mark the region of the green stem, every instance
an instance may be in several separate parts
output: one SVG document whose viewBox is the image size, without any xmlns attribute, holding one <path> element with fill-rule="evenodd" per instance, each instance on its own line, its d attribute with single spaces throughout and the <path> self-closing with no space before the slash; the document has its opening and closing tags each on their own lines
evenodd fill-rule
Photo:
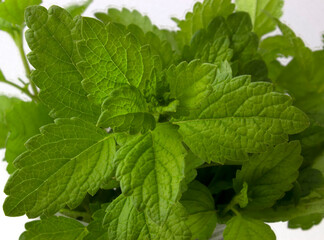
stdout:
<svg viewBox="0 0 324 240">
<path fill-rule="evenodd" d="M 240 211 L 236 211 L 238 210 L 234 207 L 233 206 L 230 210 L 235 213 L 235 215 L 240 216 L 242 215 L 238 212 Z"/>
<path fill-rule="evenodd" d="M 24 93 L 32 99 L 32 100 L 37 101 L 38 101 L 38 98 L 29 92 L 28 89 L 21 87 L 18 85 L 5 79 L 1 79 L 0 82 L 2 82 L 12 86 L 16 88 Z"/>
<path fill-rule="evenodd" d="M 34 96 L 38 96 L 38 92 L 37 88 L 35 84 L 31 79 L 30 77 L 31 73 L 31 70 L 28 63 L 24 49 L 23 44 L 23 27 L 22 25 L 18 32 L 17 31 L 15 35 L 12 36 L 18 48 L 23 65 L 25 70 L 26 77 L 27 77 L 32 88 L 34 95 Z"/>
</svg>

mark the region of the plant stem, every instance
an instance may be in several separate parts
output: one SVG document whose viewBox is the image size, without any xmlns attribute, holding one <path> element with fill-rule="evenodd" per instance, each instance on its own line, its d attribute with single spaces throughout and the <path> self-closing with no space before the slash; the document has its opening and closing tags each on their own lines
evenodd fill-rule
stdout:
<svg viewBox="0 0 324 240">
<path fill-rule="evenodd" d="M 233 206 L 230 210 L 235 213 L 235 215 L 240 216 L 242 215 L 238 212 L 240 211 L 236 211 L 238 210 L 234 207 Z"/>
<path fill-rule="evenodd" d="M 20 34 L 19 39 L 20 40 L 16 42 L 18 47 L 19 51 L 24 67 L 26 75 L 26 76 L 29 80 L 31 86 L 34 94 L 36 96 L 38 96 L 38 91 L 36 86 L 33 81 L 32 81 L 30 77 L 31 73 L 31 71 L 27 60 L 26 55 L 24 51 L 23 45 L 22 34 Z"/>
<path fill-rule="evenodd" d="M 21 26 L 12 36 L 13 39 L 19 51 L 20 55 L 25 71 L 26 76 L 28 79 L 33 91 L 34 95 L 34 96 L 38 96 L 38 91 L 36 86 L 30 77 L 31 73 L 31 70 L 28 63 L 24 49 L 23 44 L 23 26 Z"/>
<path fill-rule="evenodd" d="M 38 101 L 38 98 L 29 92 L 28 89 L 21 87 L 18 85 L 5 79 L 1 79 L 0 82 L 2 82 L 12 86 L 16 88 L 24 93 L 32 99 L 32 100 L 37 101 Z"/>
</svg>

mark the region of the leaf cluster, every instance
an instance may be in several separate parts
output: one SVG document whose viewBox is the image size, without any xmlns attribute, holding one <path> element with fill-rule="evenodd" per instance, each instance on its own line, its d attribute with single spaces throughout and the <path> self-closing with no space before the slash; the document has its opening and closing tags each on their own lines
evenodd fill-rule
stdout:
<svg viewBox="0 0 324 240">
<path fill-rule="evenodd" d="M 7 0 L 0 3 L 0 29 L 9 33 L 21 51 L 28 82 L 21 86 L 6 79 L 1 72 L 0 81 L 15 86 L 32 99 L 31 103 L 0 95 L 0 147 L 5 147 L 10 176 L 4 190 L 7 195 L 3 208 L 6 216 L 26 216 L 41 219 L 27 223 L 21 239 L 115 240 L 150 239 L 210 239 L 217 224 L 226 224 L 223 236 L 225 240 L 276 239 L 275 234 L 265 222 L 289 221 L 289 227 L 307 229 L 320 222 L 324 215 L 324 110 L 323 106 L 324 94 L 324 50 L 311 51 L 290 28 L 278 20 L 282 14 L 283 0 L 237 0 L 235 5 L 229 0 L 207 0 L 197 3 L 183 20 L 174 19 L 180 28 L 177 32 L 161 29 L 137 11 L 110 9 L 106 12 L 96 13 L 94 18 L 80 16 L 92 1 L 63 8 L 54 5 L 48 9 L 38 5 L 41 1 L 26 1 Z M 22 33 L 26 23 L 27 29 L 25 37 L 31 50 L 26 59 L 22 45 Z M 278 59 L 283 56 L 293 58 L 287 65 L 283 65 Z M 278 27 L 282 34 L 269 37 L 264 36 Z"/>
</svg>

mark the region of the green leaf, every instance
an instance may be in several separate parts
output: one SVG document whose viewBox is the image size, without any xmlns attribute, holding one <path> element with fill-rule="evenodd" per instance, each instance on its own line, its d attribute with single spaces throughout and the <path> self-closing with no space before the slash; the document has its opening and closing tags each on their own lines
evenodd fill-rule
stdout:
<svg viewBox="0 0 324 240">
<path fill-rule="evenodd" d="M 134 36 L 130 34 L 125 35 L 122 30 L 118 28 L 115 24 L 111 23 L 105 26 L 101 21 L 89 18 L 81 18 L 78 22 L 77 27 L 80 32 L 79 40 L 77 45 L 79 53 L 83 59 L 78 64 L 79 69 L 83 74 L 84 79 L 82 82 L 84 88 L 88 92 L 91 99 L 100 104 L 104 98 L 108 97 L 110 92 L 115 89 L 122 86 L 129 85 L 136 87 L 146 86 L 145 80 L 152 80 L 147 78 L 147 70 L 143 63 L 149 63 L 147 60 L 144 62 L 141 50 L 141 46 Z M 150 66 L 153 63 L 149 62 Z"/>
<path fill-rule="evenodd" d="M 304 111 L 310 118 L 312 122 L 320 126 L 324 127 L 324 110 L 322 106 L 322 103 L 324 99 L 324 86 L 323 82 L 324 72 L 323 66 L 324 58 L 324 51 L 317 51 L 311 54 L 311 60 L 301 62 L 297 57 L 288 64 L 283 70 L 280 74 L 276 82 L 281 87 L 288 90 L 296 100 L 295 101 L 295 105 Z M 305 54 L 305 59 L 307 59 L 307 55 Z"/>
<path fill-rule="evenodd" d="M 233 78 L 229 64 L 225 63 L 219 67 L 209 64 L 202 64 L 198 61 L 194 61 L 188 64 L 182 63 L 170 69 L 168 75 L 171 91 L 171 95 L 180 101 L 179 110 L 180 115 L 188 114 L 172 121 L 180 126 L 179 132 L 183 137 L 184 142 L 189 146 L 193 153 L 207 162 L 213 161 L 223 163 L 227 160 L 241 163 L 248 160 L 248 153 L 266 152 L 269 146 L 288 141 L 288 134 L 294 134 L 302 131 L 309 125 L 307 116 L 300 110 L 292 106 L 292 100 L 288 95 L 274 92 L 272 84 L 264 82 L 257 82 L 251 83 L 250 76 L 241 76 Z"/>
<path fill-rule="evenodd" d="M 189 149 L 185 157 L 185 178 L 182 182 L 182 186 L 181 187 L 183 192 L 187 191 L 188 188 L 188 184 L 192 182 L 196 177 L 197 175 L 197 170 L 195 170 L 205 162 L 193 154 Z"/>
<path fill-rule="evenodd" d="M 242 187 L 240 191 L 236 196 L 235 199 L 238 203 L 241 208 L 245 208 L 248 204 L 249 203 L 248 194 L 248 184 L 245 182 L 244 181 Z"/>
<path fill-rule="evenodd" d="M 149 108 L 144 97 L 139 90 L 134 87 L 128 86 L 124 86 L 116 89 L 111 92 L 109 97 L 105 99 L 102 105 L 102 111 L 97 124 L 98 126 L 107 128 L 110 127 L 116 132 L 124 131 L 128 131 L 132 134 L 136 134 L 140 131 L 145 132 L 148 130 L 152 130 L 155 126 L 155 120 L 153 116 L 149 113 Z"/>
<path fill-rule="evenodd" d="M 149 48 L 151 48 L 154 54 L 159 56 L 164 67 L 170 66 L 176 59 L 173 49 L 177 49 L 175 41 L 175 32 L 170 32 L 167 30 L 163 30 L 159 29 L 155 26 L 150 23 L 148 17 L 140 15 L 136 10 L 131 12 L 125 8 L 121 11 L 115 9 L 108 9 L 108 14 L 102 13 L 95 13 L 96 17 L 106 24 L 113 23 L 117 23 L 121 27 L 123 26 L 126 33 L 130 32 L 140 42 L 142 46 L 149 45 Z M 129 18 L 122 15 L 126 15 L 130 14 Z M 133 19 L 133 21 L 129 21 L 129 19 Z"/>
<path fill-rule="evenodd" d="M 265 34 L 275 30 L 276 24 L 273 18 L 280 18 L 283 14 L 282 10 L 284 2 L 283 0 L 254 0 L 250 1 L 240 0 L 236 0 L 235 3 L 237 7 L 237 11 L 244 11 L 249 13 L 251 17 L 253 25 L 253 29 L 255 33 L 257 33 L 260 38 Z"/>
<path fill-rule="evenodd" d="M 152 23 L 148 16 L 143 15 L 139 12 L 137 10 L 133 10 L 131 11 L 125 8 L 122 8 L 122 10 L 120 10 L 113 8 L 109 8 L 106 14 L 101 12 L 95 13 L 95 16 L 102 21 L 107 24 L 107 23 L 112 22 L 120 24 L 125 26 L 134 25 L 138 26 L 144 33 L 152 32 L 159 36 L 163 37 L 161 30 L 156 26 L 152 24 Z"/>
<path fill-rule="evenodd" d="M 164 106 L 158 106 L 153 109 L 153 111 L 158 112 L 156 113 L 162 114 L 175 113 L 177 110 L 178 104 L 179 106 L 179 101 L 177 100 L 173 100 L 175 101 L 171 101 L 168 105 Z"/>
<path fill-rule="evenodd" d="M 5 20 L 0 17 L 0 30 L 7 32 L 9 34 L 14 37 L 15 33 L 18 31 L 19 31 L 14 25 L 9 22 Z"/>
<path fill-rule="evenodd" d="M 88 232 L 89 232 L 87 236 L 83 239 L 86 240 L 106 240 L 107 238 L 107 231 L 103 226 L 103 220 L 106 214 L 105 209 L 103 208 L 95 212 L 92 217 L 93 219 L 87 227 Z"/>
<path fill-rule="evenodd" d="M 76 17 L 75 16 L 83 14 L 89 6 L 93 1 L 94 0 L 87 0 L 83 1 L 83 3 L 79 4 L 68 5 L 70 6 L 64 8 L 70 13 L 72 17 Z"/>
<path fill-rule="evenodd" d="M 19 102 L 20 100 L 16 98 L 12 98 L 2 95 L 0 95 L 0 148 L 4 148 L 8 136 L 9 128 L 7 121 L 7 115 L 12 109 L 15 103 Z"/>
<path fill-rule="evenodd" d="M 324 186 L 324 183 L 323 172 L 322 172 L 318 169 L 310 167 L 309 167 L 299 171 L 299 176 L 297 180 L 300 186 L 301 196 L 303 197 L 309 195 L 314 189 L 319 188 Z"/>
<path fill-rule="evenodd" d="M 42 1 L 40 0 L 6 0 L 0 2 L 0 18 L 2 18 L 7 21 L 13 24 L 20 25 L 24 24 L 24 15 L 25 9 L 29 6 L 34 5 L 38 5 L 42 3 Z"/>
<path fill-rule="evenodd" d="M 286 25 L 279 21 L 280 20 L 275 19 L 274 22 L 276 22 L 278 26 L 282 33 L 282 35 L 278 35 L 266 38 L 261 42 L 260 47 L 260 53 L 267 64 L 269 70 L 269 74 L 272 80 L 278 84 L 285 89 L 295 88 L 301 84 L 295 84 L 288 85 L 288 88 L 285 88 L 286 84 L 283 80 L 278 78 L 283 70 L 288 69 L 281 65 L 281 64 L 278 60 L 279 57 L 287 57 L 291 56 L 294 57 L 294 61 L 298 63 L 299 67 L 298 72 L 304 72 L 303 74 L 307 75 L 307 78 L 313 77 L 314 66 L 316 63 L 312 56 L 312 51 L 307 47 L 305 45 L 302 39 L 296 36 L 296 34 Z M 289 69 L 290 72 L 295 72 L 291 69 Z"/>
<path fill-rule="evenodd" d="M 55 118 L 58 117 L 80 117 L 86 121 L 96 122 L 100 112 L 100 108 L 90 103 L 87 97 L 87 93 L 82 89 L 81 82 L 83 78 L 76 65 L 80 61 L 74 41 L 73 31 L 75 24 L 70 14 L 65 10 L 56 6 L 52 6 L 48 11 L 44 8 L 39 6 L 33 6 L 26 9 L 26 19 L 27 25 L 30 29 L 26 33 L 26 39 L 32 52 L 27 55 L 30 62 L 36 69 L 31 76 L 32 80 L 40 89 L 39 97 L 51 110 L 50 115 Z"/>
<path fill-rule="evenodd" d="M 139 12 L 137 10 L 133 10 L 131 11 L 125 8 L 121 10 L 120 10 L 113 8 L 109 8 L 106 14 L 101 12 L 95 13 L 95 16 L 106 24 L 110 22 L 118 23 L 127 27 L 130 25 L 135 25 L 139 27 L 145 34 L 149 32 L 151 32 L 158 36 L 162 41 L 168 41 L 172 39 L 173 37 L 173 33 L 165 29 L 160 29 L 155 25 L 152 23 L 148 16 L 143 15 Z"/>
<path fill-rule="evenodd" d="M 122 8 L 122 10 L 117 9 L 113 8 L 109 8 L 107 12 L 107 13 L 100 12 L 96 13 L 95 14 L 96 17 L 105 23 L 113 22 L 121 24 L 125 26 L 127 26 L 133 24 L 139 26 L 145 33 L 151 31 L 153 31 L 156 26 L 154 26 L 148 16 L 143 15 L 139 12 L 136 10 L 131 11 L 125 8 Z"/>
<path fill-rule="evenodd" d="M 193 58 L 197 59 L 201 59 L 201 61 L 208 63 L 218 64 L 224 61 L 230 61 L 233 55 L 233 51 L 230 47 L 230 42 L 228 38 L 226 37 L 220 37 L 215 39 L 215 41 L 211 43 L 207 43 L 203 48 L 202 51 L 196 51 L 196 56 Z"/>
<path fill-rule="evenodd" d="M 276 146 L 276 147 L 258 155 L 256 154 L 251 157 L 248 161 L 243 163 L 242 169 L 238 171 L 235 179 L 233 180 L 234 184 L 234 190 L 238 193 L 241 189 L 245 181 L 249 187 L 248 192 L 249 202 L 248 207 L 256 209 L 260 209 L 270 207 L 279 199 L 283 197 L 286 192 L 291 189 L 298 176 L 298 170 L 302 162 L 302 157 L 300 156 L 301 148 L 298 141 L 292 141 L 294 142 L 284 143 Z"/>
<path fill-rule="evenodd" d="M 20 154 L 26 151 L 25 145 L 24 145 L 27 140 L 35 135 L 39 134 L 39 128 L 54 121 L 48 116 L 48 109 L 43 106 L 43 105 L 32 102 L 16 102 L 12 110 L 7 114 L 7 122 L 9 129 L 10 133 L 6 143 L 6 147 L 5 158 L 8 163 L 7 170 L 10 174 L 14 172 L 15 168 L 13 162 Z"/>
<path fill-rule="evenodd" d="M 324 216 L 324 214 L 322 213 L 315 214 L 317 213 L 309 215 L 298 217 L 290 220 L 288 223 L 288 227 L 293 229 L 300 228 L 303 230 L 307 230 L 311 228 L 315 225 L 318 225 L 322 220 Z"/>
<path fill-rule="evenodd" d="M 113 170 L 111 165 L 115 151 L 115 142 L 112 135 L 107 135 L 107 133 L 91 124 L 75 118 L 70 119 L 57 119 L 54 124 L 49 124 L 40 129 L 41 134 L 34 137 L 27 142 L 26 146 L 28 150 L 17 158 L 14 163 L 18 169 L 11 177 L 8 181 L 5 188 L 5 192 L 8 196 L 4 204 L 4 210 L 7 216 L 19 216 L 25 214 L 30 217 L 36 217 L 44 214 L 49 215 L 55 213 L 67 204 L 71 209 L 76 207 L 81 203 L 87 192 L 94 195 L 103 181 L 110 176 Z"/>
<path fill-rule="evenodd" d="M 142 212 L 137 210 L 133 204 L 131 198 L 121 195 L 109 205 L 106 211 L 107 213 L 104 219 L 104 226 L 108 231 L 108 240 L 126 240 L 149 239 L 174 240 L 187 240 L 191 239 L 191 233 L 184 221 L 186 216 L 185 209 L 178 203 L 174 205 L 167 215 L 165 220 L 161 224 L 157 224 L 153 221 L 150 218 L 146 213 L 146 211 Z"/>
<path fill-rule="evenodd" d="M 29 222 L 25 225 L 26 231 L 20 236 L 19 240 L 82 240 L 87 233 L 87 231 L 84 225 L 76 220 L 70 218 L 53 216 L 51 217 L 40 220 Z"/>
<path fill-rule="evenodd" d="M 227 60 L 232 62 L 232 66 L 235 67 L 234 75 L 241 75 L 246 74 L 251 75 L 253 81 L 266 81 L 268 72 L 266 68 L 266 65 L 260 57 L 258 53 L 259 40 L 256 34 L 252 32 L 252 25 L 250 17 L 247 13 L 241 12 L 237 12 L 228 16 L 226 20 L 222 17 L 217 17 L 212 20 L 206 28 L 198 31 L 192 38 L 189 49 L 186 49 L 183 54 L 184 56 L 184 60 L 189 61 L 196 59 L 201 59 L 202 62 L 212 63 L 218 65 L 223 61 Z"/>
<path fill-rule="evenodd" d="M 148 215 L 156 222 L 160 223 L 165 219 L 169 212 L 172 205 L 179 200 L 181 193 L 181 182 L 184 178 L 185 162 L 184 158 L 186 151 L 183 146 L 179 135 L 177 132 L 177 127 L 169 124 L 157 124 L 156 128 L 152 131 L 148 132 L 133 139 L 121 147 L 118 151 L 114 162 L 118 165 L 116 175 L 120 183 L 122 191 L 126 196 L 131 195 L 134 203 L 137 208 L 142 209 L 146 208 Z"/>
<path fill-rule="evenodd" d="M 214 201 L 213 197 L 206 186 L 197 181 L 193 181 L 189 186 L 187 191 L 183 193 L 182 197 L 180 202 L 186 209 L 189 215 L 186 223 L 192 233 L 192 239 L 207 240 L 210 238 L 215 228 L 217 222 L 217 218 Z"/>
<path fill-rule="evenodd" d="M 215 17 L 220 16 L 226 17 L 233 12 L 235 5 L 229 0 L 205 0 L 203 3 L 199 2 L 196 3 L 193 8 L 193 11 L 187 13 L 184 20 L 175 20 L 181 30 L 178 34 L 177 38 L 180 42 L 182 46 L 189 45 L 191 39 L 194 34 L 199 30 L 206 27 Z"/>
<path fill-rule="evenodd" d="M 282 202 L 277 204 L 271 208 L 262 209 L 262 212 L 258 209 L 254 210 L 250 209 L 246 209 L 241 210 L 242 214 L 254 218 L 259 219 L 263 221 L 270 222 L 287 221 L 298 217 L 302 217 L 314 214 L 318 214 L 320 213 L 324 214 L 324 193 L 323 189 L 317 189 L 307 196 L 300 199 L 297 204 L 295 201 L 286 202 L 288 203 Z"/>
<path fill-rule="evenodd" d="M 269 226 L 261 221 L 244 217 L 240 216 L 236 216 L 226 223 L 226 227 L 223 234 L 224 240 L 231 240 L 235 239 L 246 240 L 257 240 L 261 239 L 266 240 L 275 240 L 276 238 L 275 234 Z"/>
</svg>

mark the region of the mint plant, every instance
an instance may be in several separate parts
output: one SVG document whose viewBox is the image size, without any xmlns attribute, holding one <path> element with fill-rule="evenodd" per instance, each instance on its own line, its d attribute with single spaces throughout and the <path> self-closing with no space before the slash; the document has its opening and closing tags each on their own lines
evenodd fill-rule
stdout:
<svg viewBox="0 0 324 240">
<path fill-rule="evenodd" d="M 64 8 L 53 6 L 46 10 L 38 0 L 7 0 L 0 3 L 0 29 L 10 34 L 20 50 L 29 83 L 18 85 L 8 80 L 1 73 L 0 81 L 14 86 L 31 98 L 30 102 L 0 95 L 0 147 L 5 147 L 10 177 L 3 191 L 8 195 L 2 208 L 7 216 L 20 216 L 25 214 L 30 218 L 41 218 L 26 224 L 26 230 L 19 239 L 65 239 L 70 240 L 125 239 L 209 239 L 217 224 L 227 224 L 223 236 L 225 240 L 242 240 L 277 239 L 267 222 L 289 221 L 289 227 L 307 229 L 320 222 L 324 215 L 324 161 L 323 157 L 324 135 L 324 50 L 311 51 L 293 31 L 279 20 L 282 13 L 283 0 L 236 0 L 236 5 L 229 0 L 208 0 L 196 4 L 183 20 L 174 19 L 180 28 L 177 32 L 161 29 L 137 11 L 110 9 L 106 12 L 95 13 L 95 18 L 79 16 L 92 1 Z M 26 59 L 23 49 L 22 38 L 25 24 L 27 28 L 25 37 L 31 50 Z M 285 66 L 280 61 L 280 57 L 292 57 L 291 61 Z M 282 31 L 280 35 L 267 36 L 277 27 Z"/>
</svg>

